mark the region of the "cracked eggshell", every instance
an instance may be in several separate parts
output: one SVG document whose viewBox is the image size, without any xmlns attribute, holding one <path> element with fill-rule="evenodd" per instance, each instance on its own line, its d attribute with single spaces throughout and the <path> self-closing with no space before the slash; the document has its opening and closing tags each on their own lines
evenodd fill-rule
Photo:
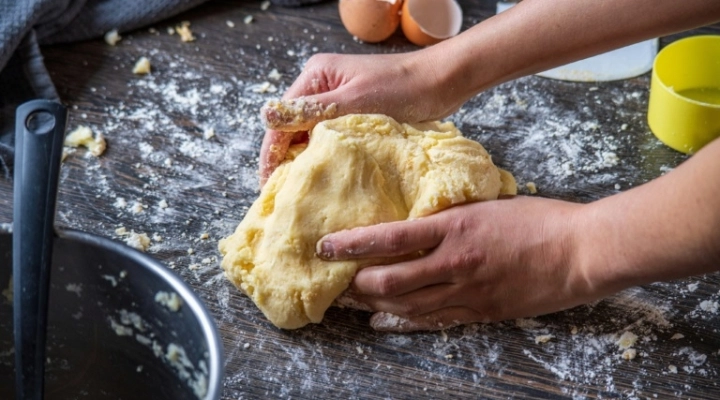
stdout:
<svg viewBox="0 0 720 400">
<path fill-rule="evenodd" d="M 365 42 L 373 43 L 383 41 L 392 35 L 396 30 L 400 22 L 400 11 L 402 4 L 402 0 L 340 0 L 338 6 L 341 19 L 343 24 L 350 34 Z"/>
<path fill-rule="evenodd" d="M 422 46 L 432 45 L 456 35 L 460 32 L 462 24 L 462 11 L 456 0 L 405 0 L 403 5 L 401 23 L 403 32 L 409 41 L 417 45 Z"/>
</svg>

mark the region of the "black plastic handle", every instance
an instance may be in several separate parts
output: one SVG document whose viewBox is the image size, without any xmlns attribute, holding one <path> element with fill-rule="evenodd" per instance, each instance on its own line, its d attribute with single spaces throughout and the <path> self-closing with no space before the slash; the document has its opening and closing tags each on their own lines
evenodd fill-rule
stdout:
<svg viewBox="0 0 720 400">
<path fill-rule="evenodd" d="M 16 398 L 42 400 L 43 394 L 48 300 L 57 191 L 67 112 L 60 103 L 43 100 L 34 100 L 21 105 L 16 111 L 16 150 L 14 182 L 13 252 L 14 328 L 16 379 Z"/>
</svg>

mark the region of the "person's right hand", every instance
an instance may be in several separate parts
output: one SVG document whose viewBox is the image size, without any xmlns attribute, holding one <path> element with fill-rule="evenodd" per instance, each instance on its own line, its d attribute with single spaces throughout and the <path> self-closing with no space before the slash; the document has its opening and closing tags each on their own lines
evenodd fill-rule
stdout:
<svg viewBox="0 0 720 400">
<path fill-rule="evenodd" d="M 283 100 L 302 98 L 309 108 L 304 122 L 310 121 L 312 125 L 328 117 L 317 112 L 319 106 L 328 107 L 334 104 L 336 108 L 333 117 L 355 113 L 379 113 L 387 115 L 401 122 L 409 123 L 440 119 L 449 115 L 458 109 L 470 95 L 452 87 L 448 87 L 442 62 L 431 57 L 427 49 L 414 52 L 401 54 L 355 55 L 319 54 L 310 58 L 300 75 L 283 96 Z M 260 178 L 263 185 L 274 170 L 284 159 L 288 148 L 293 141 L 297 141 L 308 127 L 306 123 L 296 129 L 291 125 L 277 126 L 278 130 L 269 129 L 264 138 L 260 155 Z M 268 120 L 268 109 L 264 117 Z"/>
</svg>

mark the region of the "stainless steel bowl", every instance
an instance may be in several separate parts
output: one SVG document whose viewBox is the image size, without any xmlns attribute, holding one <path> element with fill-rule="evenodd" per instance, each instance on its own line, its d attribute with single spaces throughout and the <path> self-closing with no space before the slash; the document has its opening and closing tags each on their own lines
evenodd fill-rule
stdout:
<svg viewBox="0 0 720 400">
<path fill-rule="evenodd" d="M 57 232 L 54 244 L 50 284 L 45 381 L 45 399 L 199 399 L 219 399 L 222 391 L 223 359 L 222 344 L 210 314 L 188 286 L 175 274 L 145 254 L 111 240 L 78 231 L 66 230 Z M 12 234 L 3 231 L 0 236 L 0 319 L 0 398 L 14 398 L 13 306 L 10 285 L 12 270 Z"/>
</svg>

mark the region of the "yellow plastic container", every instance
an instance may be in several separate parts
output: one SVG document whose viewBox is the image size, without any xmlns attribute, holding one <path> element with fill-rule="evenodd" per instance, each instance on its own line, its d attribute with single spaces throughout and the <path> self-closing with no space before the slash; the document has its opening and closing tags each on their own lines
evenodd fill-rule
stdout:
<svg viewBox="0 0 720 400">
<path fill-rule="evenodd" d="M 684 153 L 692 154 L 714 139 L 720 136 L 720 36 L 708 35 L 691 37 L 679 40 L 667 46 L 656 56 L 653 68 L 648 111 L 648 123 L 655 136 L 670 147 Z"/>
</svg>

